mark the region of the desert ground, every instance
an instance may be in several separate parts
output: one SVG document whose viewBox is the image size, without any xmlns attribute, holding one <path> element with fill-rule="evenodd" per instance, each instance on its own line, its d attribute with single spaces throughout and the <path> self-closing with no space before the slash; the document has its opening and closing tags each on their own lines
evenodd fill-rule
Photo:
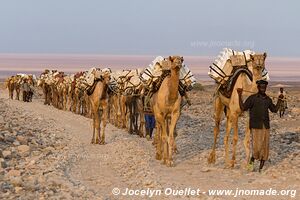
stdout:
<svg viewBox="0 0 300 200">
<path fill-rule="evenodd" d="M 170 168 L 163 165 L 155 159 L 155 150 L 152 142 L 134 135 L 130 135 L 124 130 L 119 129 L 109 124 L 106 131 L 107 145 L 90 145 L 92 134 L 92 119 L 43 105 L 43 97 L 38 95 L 29 103 L 8 99 L 8 93 L 1 83 L 0 98 L 0 147 L 1 151 L 0 182 L 0 199 L 146 199 L 151 198 L 146 196 L 114 196 L 111 191 L 118 187 L 122 193 L 126 188 L 133 189 L 153 189 L 162 190 L 166 188 L 179 189 L 191 188 L 201 190 L 201 195 L 179 196 L 154 196 L 150 199 L 298 199 L 299 193 L 293 198 L 289 195 L 283 196 L 239 196 L 235 198 L 231 196 L 209 195 L 208 190 L 225 189 L 260 189 L 267 190 L 271 188 L 279 190 L 284 189 L 300 191 L 300 87 L 299 83 L 272 83 L 268 89 L 268 94 L 274 95 L 279 91 L 278 86 L 284 85 L 288 93 L 288 109 L 286 115 L 280 119 L 278 114 L 271 114 L 271 130 L 270 159 L 266 164 L 263 172 L 249 172 L 243 166 L 243 160 L 245 156 L 242 142 L 244 135 L 245 122 L 248 118 L 245 114 L 239 122 L 240 127 L 236 166 L 232 169 L 224 169 L 224 155 L 223 140 L 225 125 L 225 119 L 221 124 L 221 136 L 217 150 L 217 161 L 215 165 L 208 165 L 207 160 L 213 141 L 213 97 L 215 85 L 203 84 L 203 88 L 197 88 L 191 92 L 192 105 L 183 109 L 177 128 L 178 132 L 177 143 L 179 152 L 175 157 L 175 167 Z"/>
</svg>

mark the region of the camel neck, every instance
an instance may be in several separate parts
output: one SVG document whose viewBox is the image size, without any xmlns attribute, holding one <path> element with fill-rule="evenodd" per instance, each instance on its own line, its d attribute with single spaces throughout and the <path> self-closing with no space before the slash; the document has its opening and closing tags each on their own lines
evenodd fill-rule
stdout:
<svg viewBox="0 0 300 200">
<path fill-rule="evenodd" d="M 170 98 L 173 99 L 177 99 L 178 95 L 179 78 L 179 70 L 171 69 L 171 72 L 169 86 Z"/>
<path fill-rule="evenodd" d="M 102 82 L 103 86 L 103 90 L 101 96 L 100 100 L 101 99 L 106 99 L 107 98 L 107 94 L 108 84 L 104 81 Z"/>
<path fill-rule="evenodd" d="M 255 93 L 258 92 L 257 87 L 256 81 L 261 79 L 262 78 L 261 73 L 257 72 L 259 71 L 253 71 L 256 70 L 256 66 L 252 63 L 254 62 L 250 63 L 252 64 L 252 75 L 253 75 L 251 84 L 248 83 L 247 85 L 246 83 L 244 89 L 248 91 L 255 92 Z"/>
<path fill-rule="evenodd" d="M 257 72 L 255 73 L 253 73 L 253 80 L 251 86 L 251 90 L 253 91 L 257 91 L 257 86 L 256 81 L 262 79 L 262 77 L 261 73 Z M 255 66 L 253 66 L 253 72 L 255 70 Z"/>
</svg>

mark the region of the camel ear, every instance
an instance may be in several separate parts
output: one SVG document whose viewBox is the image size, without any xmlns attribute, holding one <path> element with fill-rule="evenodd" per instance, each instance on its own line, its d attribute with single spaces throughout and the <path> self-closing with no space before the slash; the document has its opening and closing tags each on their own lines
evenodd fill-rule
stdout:
<svg viewBox="0 0 300 200">
<path fill-rule="evenodd" d="M 169 59 L 172 63 L 173 61 L 173 57 L 171 56 L 169 56 Z"/>
<path fill-rule="evenodd" d="M 264 53 L 263 56 L 264 54 L 264 59 L 266 59 L 267 55 L 267 53 L 265 51 Z"/>
</svg>

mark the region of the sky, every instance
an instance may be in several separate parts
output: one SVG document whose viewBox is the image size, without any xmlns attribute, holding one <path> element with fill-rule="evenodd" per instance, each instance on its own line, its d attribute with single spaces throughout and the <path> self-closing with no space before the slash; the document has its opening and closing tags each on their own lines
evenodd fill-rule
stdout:
<svg viewBox="0 0 300 200">
<path fill-rule="evenodd" d="M 268 52 L 268 55 L 280 57 L 300 57 L 299 47 L 300 43 L 300 1 L 258 0 L 245 1 L 231 0 L 209 0 L 205 1 L 197 0 L 118 0 L 109 0 L 105 1 L 99 0 L 28 0 L 24 1 L 16 0 L 0 0 L 0 53 L 87 54 L 116 55 L 172 55 L 176 54 L 200 56 L 217 55 L 224 46 L 237 50 L 251 49 L 260 52 Z"/>
</svg>

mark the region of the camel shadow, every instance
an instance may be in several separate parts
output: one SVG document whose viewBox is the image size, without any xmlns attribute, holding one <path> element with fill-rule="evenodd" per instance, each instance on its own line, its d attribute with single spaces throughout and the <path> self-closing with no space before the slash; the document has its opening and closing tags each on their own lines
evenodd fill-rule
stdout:
<svg viewBox="0 0 300 200">
<path fill-rule="evenodd" d="M 179 153 L 175 155 L 177 164 L 191 159 L 196 156 L 200 156 L 203 152 L 211 149 L 213 139 L 213 135 L 212 128 L 205 122 L 206 120 L 200 117 L 192 116 L 184 113 L 183 112 L 177 125 L 177 130 L 178 134 L 176 138 L 176 142 Z"/>
<path fill-rule="evenodd" d="M 272 165 L 276 165 L 280 163 L 285 159 L 297 152 L 299 152 L 300 134 L 299 132 L 284 132 L 284 133 L 273 135 L 271 135 L 270 140 L 270 150 L 269 163 Z"/>
<path fill-rule="evenodd" d="M 209 123 L 208 120 L 197 116 L 182 113 L 181 119 L 178 121 L 177 128 L 178 135 L 176 139 L 177 149 L 178 147 L 179 154 L 177 154 L 175 159 L 177 164 L 193 159 L 194 157 L 198 157 L 202 158 L 207 156 L 211 149 L 213 142 L 213 128 L 212 123 Z M 267 163 L 274 165 L 278 164 L 291 155 L 299 150 L 300 133 L 294 132 L 286 132 L 275 134 L 271 130 L 270 143 L 270 154 L 269 159 Z M 238 165 L 243 161 L 246 156 L 243 144 L 243 141 L 245 133 L 245 120 L 247 120 L 247 117 L 243 117 L 244 120 L 239 124 L 239 136 L 237 156 L 237 161 L 236 159 Z M 218 142 L 217 151 L 224 151 L 224 143 L 223 141 L 225 133 L 225 126 L 221 124 L 220 129 L 220 133 Z M 232 138 L 232 132 L 230 136 Z M 230 148 L 231 150 L 231 143 Z"/>
</svg>

